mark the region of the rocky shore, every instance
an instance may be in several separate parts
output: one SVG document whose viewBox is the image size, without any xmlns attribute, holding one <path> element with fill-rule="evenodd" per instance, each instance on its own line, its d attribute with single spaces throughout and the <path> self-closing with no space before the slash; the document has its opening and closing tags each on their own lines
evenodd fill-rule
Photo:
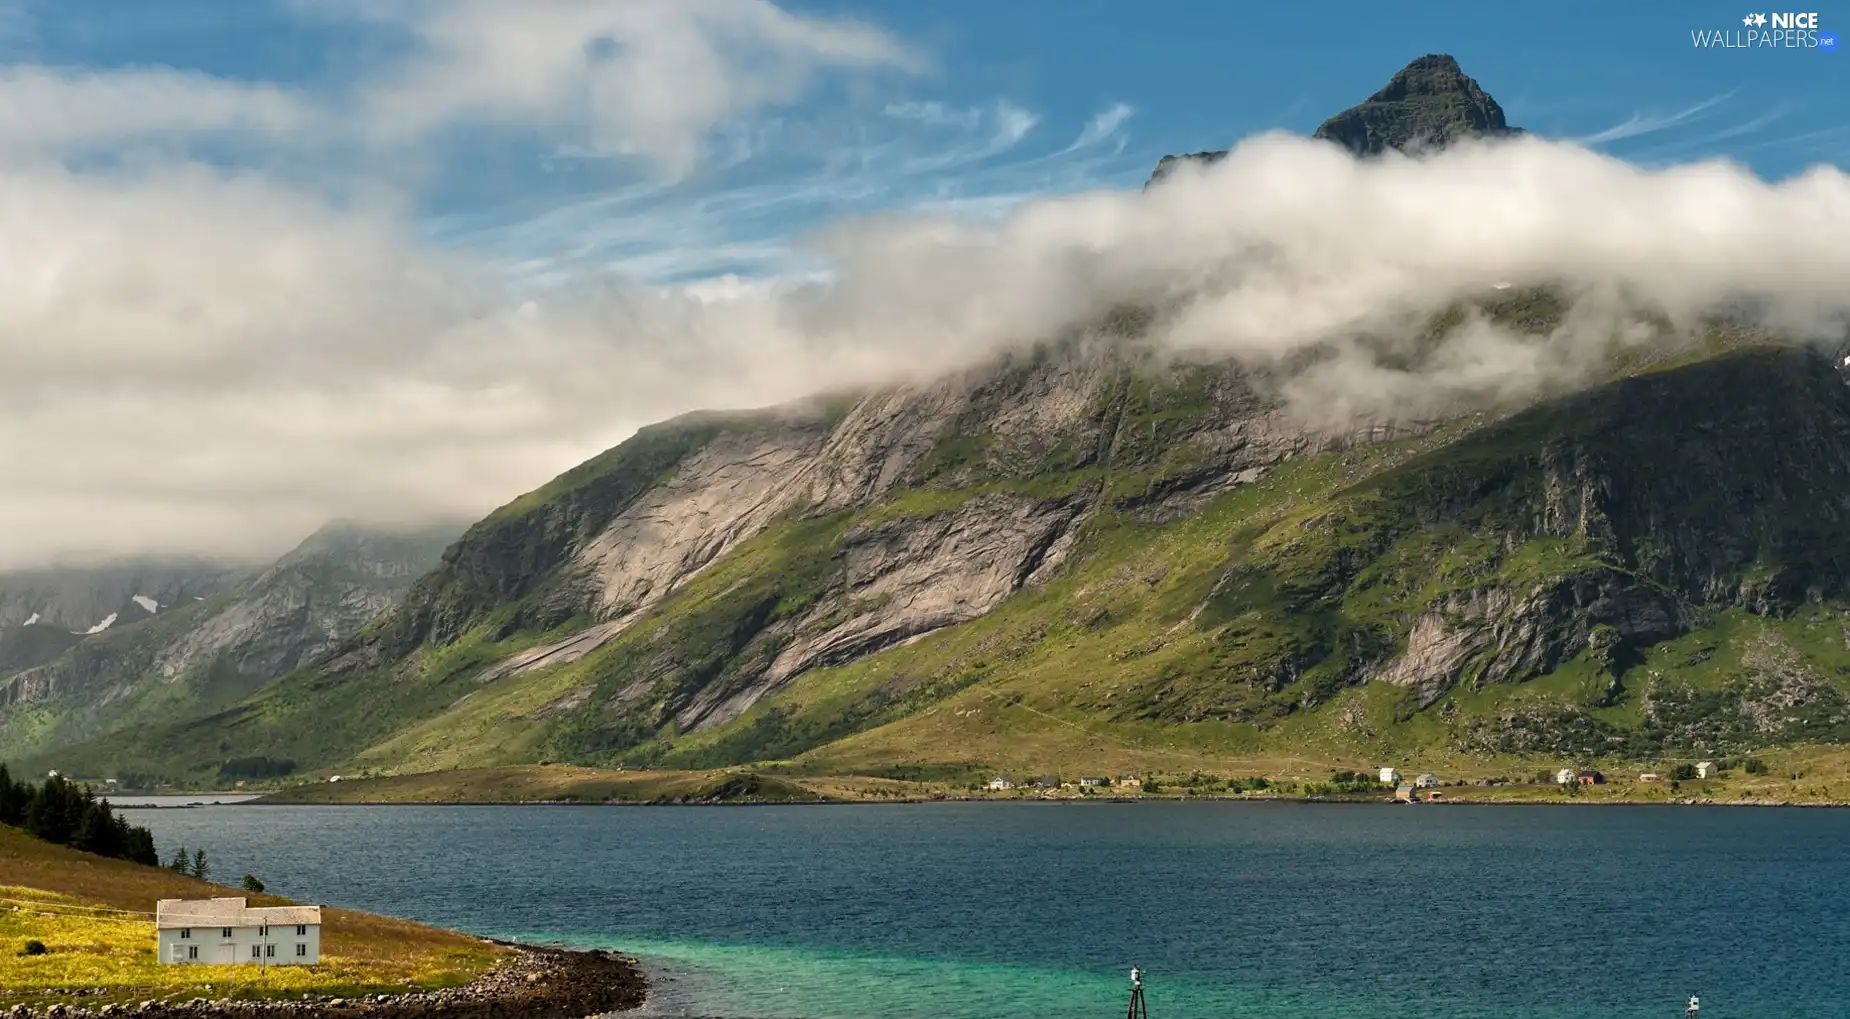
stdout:
<svg viewBox="0 0 1850 1019">
<path fill-rule="evenodd" d="M 192 1019 L 442 1019 L 576 1019 L 636 1008 L 644 1002 L 648 983 L 635 959 L 599 950 L 582 951 L 519 945 L 519 957 L 462 987 L 402 994 L 380 994 L 346 998 L 322 995 L 288 1000 L 191 999 L 184 1001 L 145 1000 L 137 1004 L 82 1004 L 84 997 L 108 995 L 108 991 L 72 990 L 72 1004 L 53 1004 L 36 1010 L 20 1004 L 1 1013 L 6 1019 L 100 1019 L 104 1017 L 147 1016 Z"/>
</svg>

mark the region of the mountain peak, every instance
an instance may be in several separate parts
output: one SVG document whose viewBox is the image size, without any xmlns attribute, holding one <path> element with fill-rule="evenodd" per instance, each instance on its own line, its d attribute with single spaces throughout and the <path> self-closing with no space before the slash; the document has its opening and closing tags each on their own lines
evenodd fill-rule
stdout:
<svg viewBox="0 0 1850 1019">
<path fill-rule="evenodd" d="M 1444 146 L 1464 137 L 1493 136 L 1513 133 L 1499 104 L 1447 54 L 1429 54 L 1415 59 L 1391 78 L 1387 85 L 1360 104 L 1332 117 L 1319 127 L 1314 136 L 1341 144 L 1357 155 L 1377 155 L 1389 149 L 1411 152 Z"/>
<path fill-rule="evenodd" d="M 1411 153 L 1436 149 L 1466 137 L 1502 136 L 1521 132 L 1508 126 L 1501 106 L 1473 79 L 1466 75 L 1455 58 L 1446 54 L 1428 54 L 1415 59 L 1393 75 L 1386 85 L 1361 103 L 1329 118 L 1313 133 L 1316 138 L 1336 142 L 1358 156 L 1376 156 L 1390 149 Z M 1145 188 L 1165 178 L 1184 162 L 1208 166 L 1227 156 L 1228 149 L 1162 157 Z"/>
</svg>

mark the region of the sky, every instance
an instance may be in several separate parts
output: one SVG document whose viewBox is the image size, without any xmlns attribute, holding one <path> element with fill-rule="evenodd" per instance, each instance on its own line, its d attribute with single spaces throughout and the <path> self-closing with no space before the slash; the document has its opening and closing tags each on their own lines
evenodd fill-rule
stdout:
<svg viewBox="0 0 1850 1019">
<path fill-rule="evenodd" d="M 1849 57 L 1819 47 L 1698 48 L 1692 32 L 1736 32 L 1756 10 L 1706 3 L 1388 6 L 941 0 L 931 4 L 730 0 L 158 0 L 0 3 L 0 491 L 0 565 L 133 552 L 272 554 L 330 518 L 478 515 L 660 418 L 704 406 L 752 406 L 954 367 L 1068 327 L 1101 300 L 1136 300 L 1195 281 L 1170 329 L 1178 344 L 1256 357 L 1341 339 L 1370 316 L 1414 314 L 1403 295 L 1443 303 L 1485 272 L 1559 274 L 1590 264 L 1681 308 L 1696 304 L 1687 281 L 1759 278 L 1744 257 L 1794 270 L 1758 285 L 1807 329 L 1829 322 L 1845 218 L 1840 166 L 1850 159 Z M 1545 145 L 1360 173 L 1266 132 L 1308 133 L 1425 52 L 1447 52 Z M 1576 375 L 1591 356 L 1584 330 L 1537 351 L 1482 333 L 1423 375 L 1389 378 L 1357 352 L 1297 381 L 1320 404 L 1362 412 L 1471 391 L 1509 397 Z M 1168 197 L 1137 195 L 1158 157 L 1259 138 L 1246 157 Z M 1353 226 L 1437 230 L 1477 200 L 1472 236 L 1434 236 L 1450 263 L 1378 268 L 1402 249 L 1377 247 Z M 1303 252 L 1306 278 L 1261 279 L 1242 258 L 1258 248 Z M 1321 266 L 1354 263 L 1351 276 L 1320 282 Z M 1675 279 L 1627 259 L 1677 264 Z M 1302 294 L 1330 286 L 1314 314 Z"/>
</svg>

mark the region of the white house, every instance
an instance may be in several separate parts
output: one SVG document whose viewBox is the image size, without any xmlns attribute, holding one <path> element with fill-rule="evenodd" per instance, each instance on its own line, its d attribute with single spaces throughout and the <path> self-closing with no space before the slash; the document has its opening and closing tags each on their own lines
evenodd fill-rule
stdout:
<svg viewBox="0 0 1850 1019">
<path fill-rule="evenodd" d="M 1005 791 L 1013 789 L 1014 785 L 1009 779 L 1002 777 L 995 777 L 988 784 L 989 789 L 995 791 Z"/>
<path fill-rule="evenodd" d="M 1561 768 L 1555 774 L 1555 781 L 1561 785 L 1572 785 L 1578 783 L 1578 771 L 1573 768 Z"/>
<path fill-rule="evenodd" d="M 1708 779 L 1714 777 L 1718 774 L 1718 770 L 1713 762 L 1707 761 L 1696 764 L 1696 771 L 1698 779 Z"/>
<path fill-rule="evenodd" d="M 245 897 L 217 897 L 203 900 L 164 899 L 157 902 L 156 917 L 158 956 L 160 963 L 209 964 L 315 965 L 319 960 L 321 909 L 317 906 L 248 907 Z"/>
<path fill-rule="evenodd" d="M 1416 778 L 1414 784 L 1416 788 L 1424 789 L 1438 787 L 1439 781 L 1434 774 L 1422 774 Z"/>
<path fill-rule="evenodd" d="M 1379 771 L 1379 780 L 1381 784 L 1388 785 L 1398 785 L 1400 781 L 1400 773 L 1395 769 L 1391 767 L 1382 767 Z"/>
</svg>

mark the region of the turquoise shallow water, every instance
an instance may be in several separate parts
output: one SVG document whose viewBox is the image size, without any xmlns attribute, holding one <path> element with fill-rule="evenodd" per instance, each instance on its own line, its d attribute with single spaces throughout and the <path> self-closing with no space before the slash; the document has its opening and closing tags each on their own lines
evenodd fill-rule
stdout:
<svg viewBox="0 0 1850 1019">
<path fill-rule="evenodd" d="M 777 1019 L 1113 1017 L 1123 1014 L 1129 964 L 1145 967 L 1152 1016 L 1258 1019 L 1640 1019 L 1678 1016 L 1688 993 L 1703 994 L 1708 1019 L 1843 1019 L 1850 1014 L 1850 812 L 1725 808 L 1498 808 L 1211 804 L 1039 805 L 935 804 L 852 807 L 712 808 L 223 807 L 134 813 L 164 845 L 206 846 L 221 876 L 255 872 L 281 893 L 506 936 L 621 948 L 643 956 L 655 979 L 653 1014 Z"/>
</svg>

